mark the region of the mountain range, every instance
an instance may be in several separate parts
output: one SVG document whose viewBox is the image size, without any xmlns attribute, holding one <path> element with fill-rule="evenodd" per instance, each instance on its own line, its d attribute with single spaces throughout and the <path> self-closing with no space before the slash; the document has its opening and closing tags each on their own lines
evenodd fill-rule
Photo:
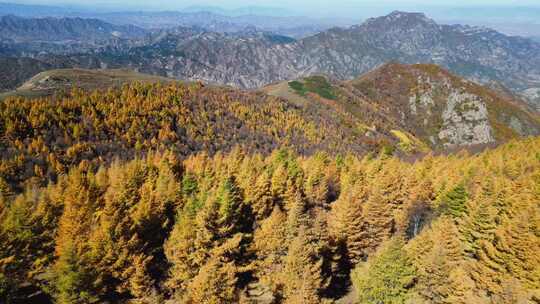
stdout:
<svg viewBox="0 0 540 304">
<path fill-rule="evenodd" d="M 481 83 L 500 82 L 518 94 L 528 89 L 539 87 L 540 64 L 540 44 L 524 38 L 506 36 L 492 30 L 476 27 L 439 25 L 422 14 L 395 12 L 387 16 L 368 20 L 364 24 L 346 29 L 337 28 L 290 43 L 270 43 L 265 37 L 251 38 L 223 36 L 207 32 L 187 38 L 170 34 L 150 45 L 129 50 L 126 57 L 135 57 L 132 66 L 147 71 L 157 70 L 162 74 L 180 78 L 199 79 L 246 88 L 255 88 L 273 82 L 321 73 L 341 79 L 351 79 L 391 60 L 395 60 L 405 63 L 437 63 L 458 74 Z M 156 51 L 147 52 L 149 48 Z"/>
<path fill-rule="evenodd" d="M 297 16 L 285 9 L 259 7 L 253 6 L 230 10 L 204 6 L 192 6 L 179 11 L 105 11 L 88 10 L 82 7 L 74 7 L 70 8 L 38 5 L 27 5 L 7 3 L 0 3 L 0 15 L 11 15 L 28 18 L 74 18 L 97 19 L 119 26 L 127 26 L 134 25 L 149 30 L 157 30 L 181 26 L 202 28 L 209 31 L 226 32 L 237 32 L 254 27 L 261 31 L 270 31 L 277 34 L 290 36 L 296 38 L 306 37 L 335 26 L 348 26 L 355 23 L 348 18 L 336 18 L 328 19 Z"/>
<path fill-rule="evenodd" d="M 202 28 L 182 27 L 157 32 L 140 44 L 130 44 L 94 49 L 91 53 L 69 55 L 61 59 L 55 57 L 56 62 L 60 61 L 68 65 L 87 68 L 105 67 L 114 68 L 131 68 L 142 72 L 186 80 L 197 80 L 243 88 L 253 89 L 276 82 L 319 74 L 325 74 L 340 80 L 349 80 L 393 60 L 408 64 L 421 63 L 434 63 L 470 80 L 483 84 L 495 84 L 502 85 L 523 98 L 538 109 L 540 92 L 540 44 L 530 39 L 508 36 L 486 28 L 457 25 L 441 25 L 419 13 L 408 13 L 396 11 L 386 16 L 370 19 L 360 25 L 347 28 L 335 28 L 298 40 L 283 37 L 254 28 L 232 33 L 220 33 L 206 30 Z M 34 58 L 46 62 L 50 61 L 50 56 L 34 56 Z"/>
<path fill-rule="evenodd" d="M 180 26 L 187 27 L 196 27 L 204 29 L 207 31 L 231 33 L 244 31 L 245 29 L 254 28 L 260 31 L 272 32 L 276 34 L 289 36 L 295 38 L 302 38 L 313 35 L 322 31 L 327 30 L 335 26 L 347 26 L 353 24 L 347 20 L 328 20 L 297 16 L 290 17 L 282 16 L 254 15 L 255 14 L 237 15 L 231 16 L 205 10 L 199 11 L 195 10 L 178 12 L 174 11 L 158 12 L 117 12 L 82 15 L 88 17 L 100 19 L 114 24 L 121 25 L 131 24 L 151 30 L 167 28 L 172 28 Z"/>
<path fill-rule="evenodd" d="M 134 26 L 119 26 L 110 24 L 97 19 L 73 18 L 56 18 L 52 17 L 42 18 L 23 18 L 11 15 L 0 17 L 0 39 L 15 42 L 13 43 L 26 42 L 56 41 L 60 42 L 76 40 L 96 41 L 117 38 L 134 39 L 145 35 L 145 31 Z"/>
<path fill-rule="evenodd" d="M 132 25 L 115 25 L 96 19 L 43 17 L 45 18 L 25 18 L 10 15 L 0 17 L 0 54 L 15 56 L 34 56 L 38 54 L 62 54 L 83 53 L 103 47 L 110 47 L 124 44 L 124 47 L 133 46 L 147 35 L 147 31 Z"/>
</svg>

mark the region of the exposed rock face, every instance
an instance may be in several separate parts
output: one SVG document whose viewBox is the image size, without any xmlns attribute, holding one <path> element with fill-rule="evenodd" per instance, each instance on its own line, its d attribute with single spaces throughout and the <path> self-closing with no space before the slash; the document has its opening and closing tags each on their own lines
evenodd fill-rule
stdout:
<svg viewBox="0 0 540 304">
<path fill-rule="evenodd" d="M 456 91 L 452 91 L 449 96 L 444 112 L 442 113 L 443 125 L 438 135 L 441 141 L 450 146 L 468 144 L 486 144 L 496 141 L 492 135 L 492 130 L 488 120 L 488 111 L 486 105 L 478 96 L 467 93 L 463 93 Z"/>
<path fill-rule="evenodd" d="M 540 112 L 540 88 L 531 88 L 523 91 L 521 94 L 523 98 L 529 101 L 532 106 L 536 108 L 536 110 Z"/>
<path fill-rule="evenodd" d="M 495 141 L 489 121 L 488 110 L 484 100 L 476 95 L 464 92 L 462 87 L 457 88 L 453 86 L 449 77 L 442 75 L 437 75 L 433 78 L 422 73 L 417 79 L 412 91 L 416 91 L 409 98 L 409 105 L 412 116 L 423 117 L 422 124 L 426 127 L 430 127 L 430 116 L 437 115 L 437 102 L 445 102 L 446 104 L 441 114 L 441 120 L 442 124 L 437 136 L 438 140 L 434 139 L 432 135 L 429 140 L 434 143 L 439 142 L 446 146 L 454 146 L 484 144 L 491 143 Z M 513 123 L 519 123 L 519 120 Z"/>
<path fill-rule="evenodd" d="M 435 88 L 436 90 L 437 83 L 431 81 L 429 77 L 425 78 L 422 76 L 418 76 L 417 85 L 417 92 L 409 97 L 409 104 L 410 110 L 413 115 L 418 115 L 418 108 L 420 107 L 424 109 L 430 114 L 430 107 L 434 106 L 435 102 L 433 99 L 433 95 Z M 449 86 L 445 82 L 444 85 Z"/>
<path fill-rule="evenodd" d="M 516 132 L 522 136 L 527 135 L 527 129 L 521 121 L 517 118 L 513 116 L 512 116 L 509 123 L 511 128 Z"/>
<path fill-rule="evenodd" d="M 488 144 L 519 136 L 540 135 L 540 117 L 523 102 L 511 96 L 460 78 L 435 65 L 417 65 L 387 64 L 349 83 L 358 90 L 355 95 L 368 100 L 370 104 L 377 105 L 377 109 L 387 117 L 386 122 L 378 127 L 383 130 L 384 124 L 390 125 L 397 130 L 403 130 L 433 147 L 445 147 Z"/>
</svg>

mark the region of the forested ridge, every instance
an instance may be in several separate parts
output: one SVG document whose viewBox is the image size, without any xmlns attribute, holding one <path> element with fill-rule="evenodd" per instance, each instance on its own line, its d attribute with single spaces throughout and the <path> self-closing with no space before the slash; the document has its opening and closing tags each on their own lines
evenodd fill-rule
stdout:
<svg viewBox="0 0 540 304">
<path fill-rule="evenodd" d="M 118 89 L 90 92 L 76 89 L 56 98 L 40 98 L 36 99 L 12 98 L 0 103 L 0 159 L 0 178 L 20 191 L 26 182 L 46 184 L 50 180 L 55 180 L 58 175 L 67 173 L 70 167 L 82 162 L 93 167 L 109 163 L 116 158 L 128 159 L 143 155 L 151 150 L 158 151 L 168 150 L 183 156 L 200 151 L 205 151 L 212 154 L 218 151 L 228 151 L 236 146 L 241 146 L 244 151 L 268 153 L 280 147 L 288 147 L 301 154 L 311 154 L 319 150 L 336 153 L 377 151 L 386 146 L 390 147 L 397 141 L 386 138 L 363 138 L 363 133 L 352 116 L 316 108 L 303 109 L 281 99 L 260 93 L 244 92 L 227 88 L 207 87 L 198 83 L 147 84 L 137 83 Z"/>
</svg>

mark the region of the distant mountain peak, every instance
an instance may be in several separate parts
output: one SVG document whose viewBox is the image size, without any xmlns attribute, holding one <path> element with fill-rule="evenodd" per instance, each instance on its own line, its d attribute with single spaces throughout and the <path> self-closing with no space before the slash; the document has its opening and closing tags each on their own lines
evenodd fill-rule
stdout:
<svg viewBox="0 0 540 304">
<path fill-rule="evenodd" d="M 388 18 L 395 18 L 393 19 L 402 18 L 410 18 L 412 17 L 425 19 L 429 19 L 424 13 L 418 12 L 409 12 L 396 10 L 385 16 Z"/>
<path fill-rule="evenodd" d="M 398 11 L 396 10 L 385 16 L 377 17 L 368 19 L 364 24 L 371 25 L 383 24 L 386 25 L 395 25 L 399 26 L 424 24 L 431 25 L 438 25 L 434 20 L 427 17 L 424 13 L 416 12 L 412 12 Z"/>
</svg>

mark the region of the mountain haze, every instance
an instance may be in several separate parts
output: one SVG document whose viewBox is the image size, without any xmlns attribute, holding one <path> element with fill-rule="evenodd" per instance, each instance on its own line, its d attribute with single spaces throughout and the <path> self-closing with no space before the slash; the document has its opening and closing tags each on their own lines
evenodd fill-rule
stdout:
<svg viewBox="0 0 540 304">
<path fill-rule="evenodd" d="M 0 18 L 0 39 L 20 42 L 58 41 L 58 42 L 75 40 L 80 41 L 94 41 L 105 40 L 115 38 L 123 38 L 128 39 L 141 37 L 145 35 L 145 31 L 134 26 L 116 26 L 97 19 L 71 18 L 55 18 L 51 17 L 45 18 L 24 18 L 13 16 L 4 16 Z"/>
<path fill-rule="evenodd" d="M 140 28 L 128 25 L 114 25 L 97 19 L 48 17 L 42 18 L 23 18 L 10 15 L 0 17 L 0 54 L 3 53 L 7 56 L 21 56 L 36 57 L 46 54 L 70 54 L 91 52 L 103 48 L 120 46 L 124 48 L 135 45 L 145 37 L 147 32 Z"/>
</svg>

